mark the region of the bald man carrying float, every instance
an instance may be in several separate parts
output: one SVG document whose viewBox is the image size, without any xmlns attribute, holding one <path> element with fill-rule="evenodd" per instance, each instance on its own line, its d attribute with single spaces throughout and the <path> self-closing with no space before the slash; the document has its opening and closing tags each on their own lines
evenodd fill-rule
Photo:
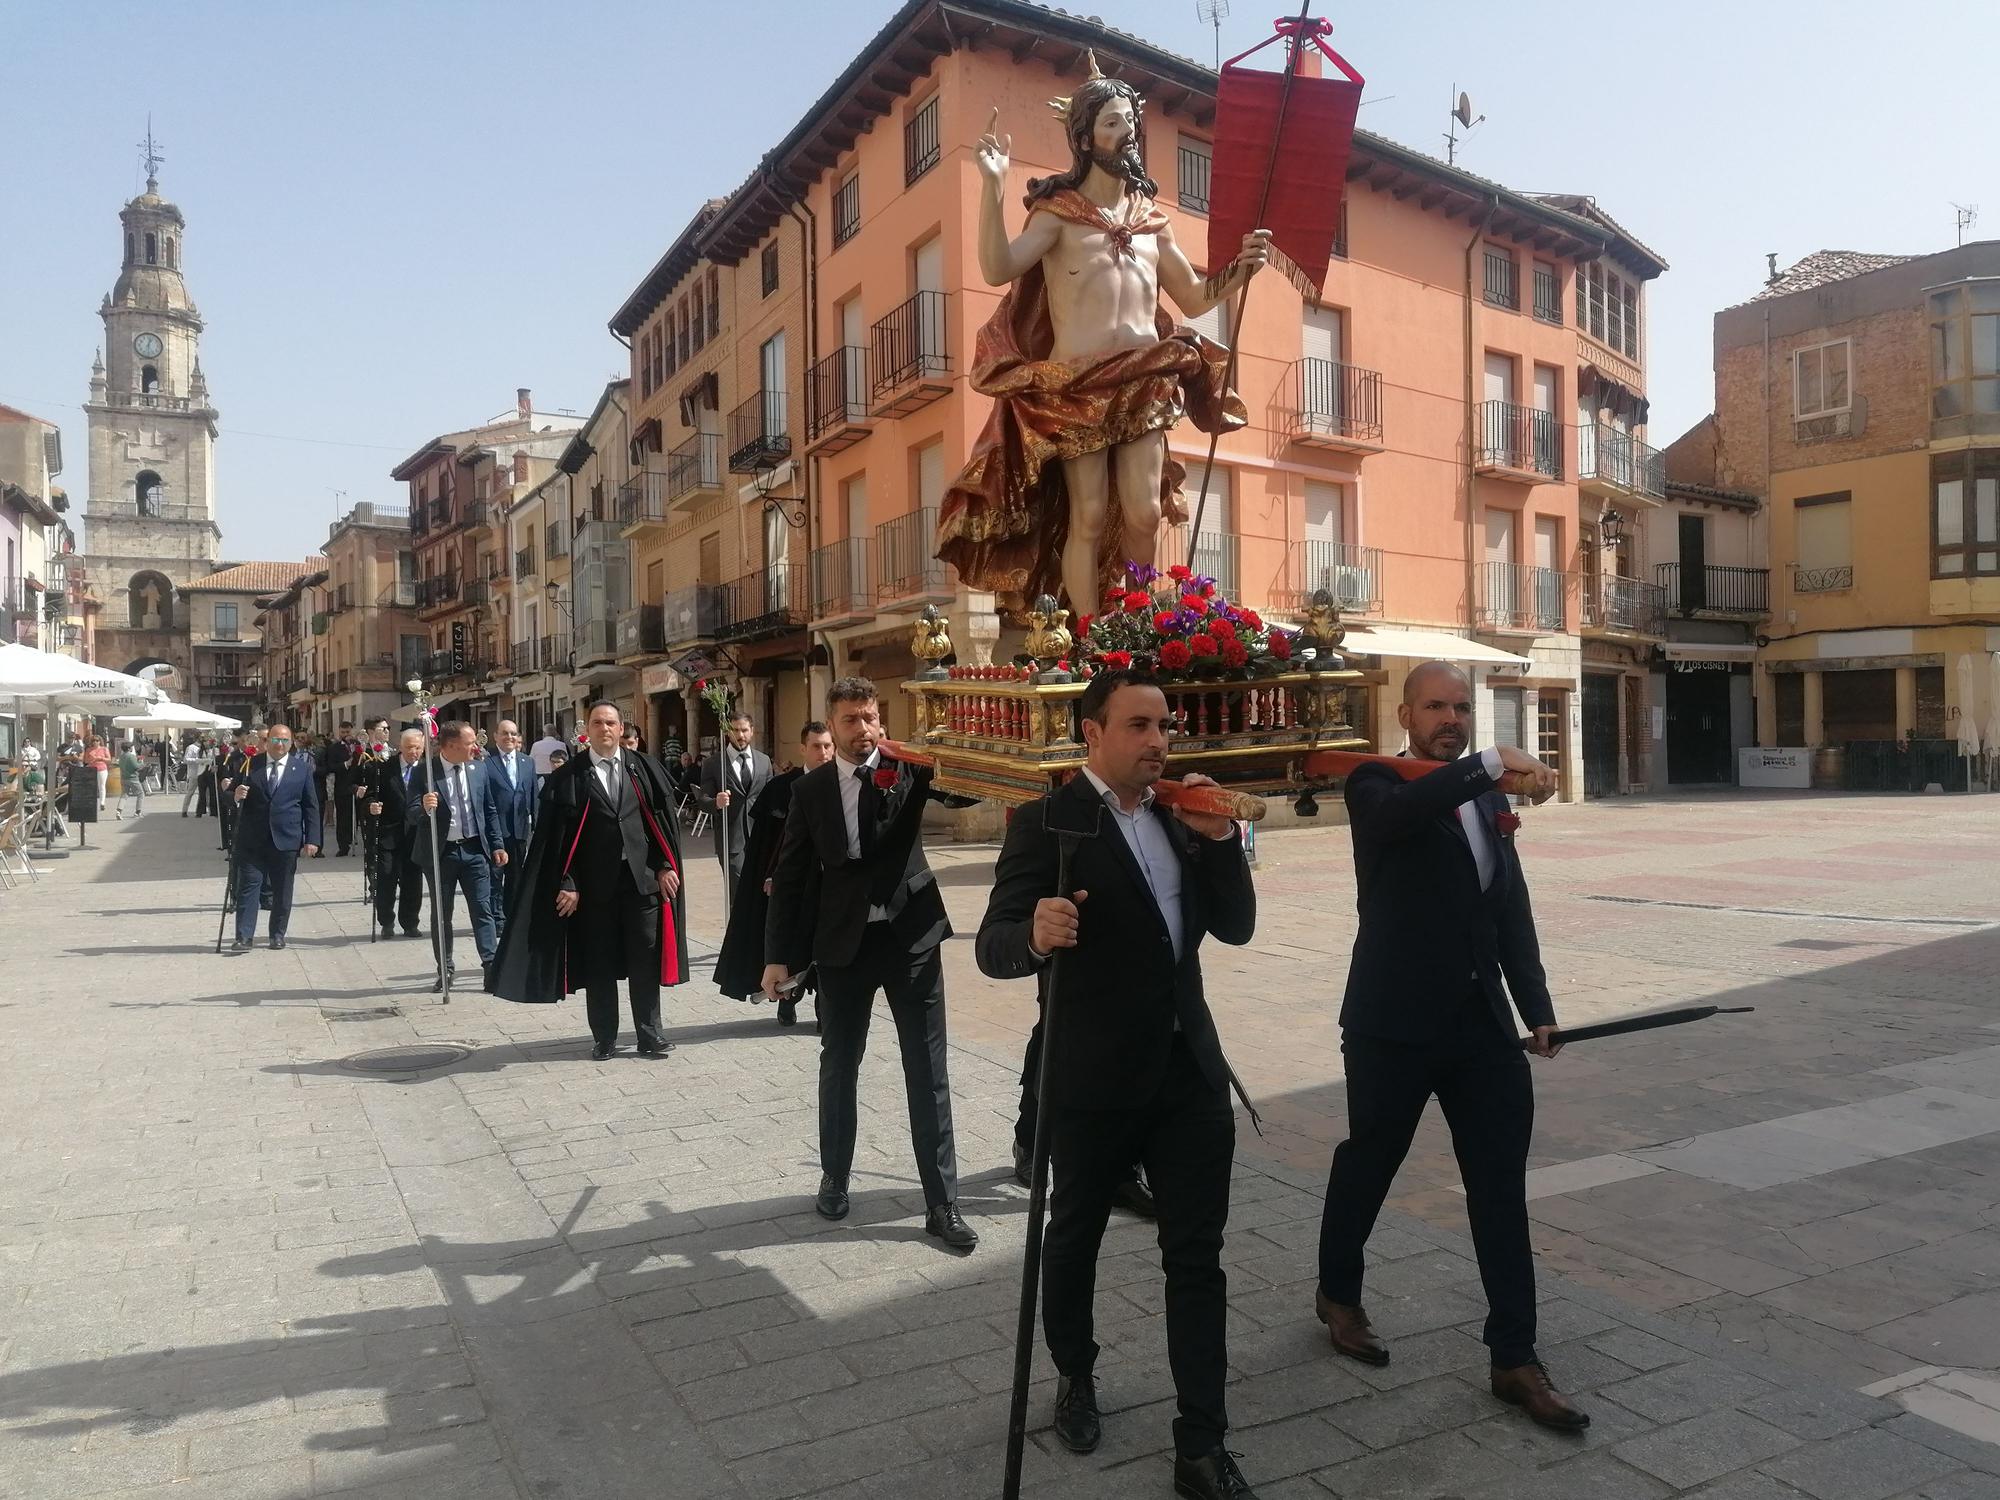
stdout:
<svg viewBox="0 0 2000 1500">
<path fill-rule="evenodd" d="M 1359 924 L 1341 1015 L 1350 1135 L 1333 1155 L 1322 1227 L 1316 1312 L 1338 1352 L 1373 1366 L 1389 1364 L 1389 1349 L 1373 1331 L 1361 1301 L 1364 1246 L 1429 1100 L 1435 1094 L 1451 1131 L 1489 1313 L 1483 1334 L 1491 1352 L 1492 1393 L 1548 1428 L 1579 1433 L 1590 1419 L 1556 1389 L 1536 1353 L 1536 1296 L 1524 1177 L 1533 1122 L 1533 1091 L 1513 1012 L 1533 1031 L 1528 1050 L 1543 1058 L 1556 1055 L 1555 1020 L 1506 794 L 1544 800 L 1556 791 L 1555 772 L 1521 749 L 1499 745 L 1465 757 L 1473 722 L 1471 685 L 1459 667 L 1430 661 L 1409 673 L 1398 715 L 1414 756 L 1445 763 L 1410 781 L 1379 765 L 1355 770 L 1345 787 L 1356 869 Z"/>
</svg>

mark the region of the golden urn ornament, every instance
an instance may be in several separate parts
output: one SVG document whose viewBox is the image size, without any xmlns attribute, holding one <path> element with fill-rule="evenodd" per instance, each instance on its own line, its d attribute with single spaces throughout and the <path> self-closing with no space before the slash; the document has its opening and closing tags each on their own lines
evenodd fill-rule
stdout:
<svg viewBox="0 0 2000 1500">
<path fill-rule="evenodd" d="M 949 674 L 942 661 L 953 652 L 946 620 L 934 603 L 924 606 L 915 624 L 911 650 L 913 657 L 928 664 L 926 669 L 917 675 L 916 680 L 926 682 L 946 680 Z"/>
<path fill-rule="evenodd" d="M 1300 642 L 1313 647 L 1313 656 L 1305 664 L 1306 670 L 1313 672 L 1337 670 L 1344 666 L 1344 658 L 1334 649 L 1342 643 L 1345 633 L 1337 603 L 1329 590 L 1322 588 L 1312 592 L 1299 632 Z"/>
<path fill-rule="evenodd" d="M 1060 607 L 1052 595 L 1045 594 L 1038 597 L 1028 615 L 1029 629 L 1024 643 L 1026 652 L 1033 658 L 1039 668 L 1033 680 L 1040 683 L 1066 683 L 1073 680 L 1070 672 L 1057 665 L 1068 658 L 1075 641 L 1067 626 L 1070 611 Z"/>
</svg>

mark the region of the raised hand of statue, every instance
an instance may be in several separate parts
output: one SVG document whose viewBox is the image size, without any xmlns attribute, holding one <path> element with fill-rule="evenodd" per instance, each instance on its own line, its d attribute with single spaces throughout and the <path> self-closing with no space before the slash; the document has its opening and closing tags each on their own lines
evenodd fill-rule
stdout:
<svg viewBox="0 0 2000 1500">
<path fill-rule="evenodd" d="M 1266 229 L 1257 229 L 1246 235 L 1233 267 L 1239 279 L 1247 279 L 1268 264 L 1270 256 L 1271 232 Z"/>
<path fill-rule="evenodd" d="M 975 153 L 978 169 L 987 182 L 996 187 L 1003 186 L 1011 159 L 1011 134 L 1004 137 L 997 135 L 998 109 L 995 105 L 989 119 L 987 130 L 979 139 Z"/>
</svg>

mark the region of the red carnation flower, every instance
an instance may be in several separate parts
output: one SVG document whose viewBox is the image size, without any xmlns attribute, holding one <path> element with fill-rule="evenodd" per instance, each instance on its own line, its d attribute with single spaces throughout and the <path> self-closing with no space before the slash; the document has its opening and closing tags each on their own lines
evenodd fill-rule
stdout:
<svg viewBox="0 0 2000 1500">
<path fill-rule="evenodd" d="M 1129 652 L 1122 650 L 1113 650 L 1102 654 L 1101 660 L 1106 669 L 1121 670 L 1129 668 L 1132 663 L 1132 657 Z"/>
<path fill-rule="evenodd" d="M 1172 630 L 1175 625 L 1175 617 L 1172 611 L 1159 611 L 1153 615 L 1152 620 L 1153 627 L 1158 631 L 1164 634 Z"/>
<path fill-rule="evenodd" d="M 1168 567 L 1167 577 L 1176 582 L 1184 582 L 1192 576 L 1189 568 L 1184 565 L 1176 565 Z"/>
<path fill-rule="evenodd" d="M 1264 623 L 1258 613 L 1252 609 L 1245 608 L 1238 614 L 1238 619 L 1254 631 L 1261 631 L 1264 627 Z"/>
<path fill-rule="evenodd" d="M 1215 656 L 1218 652 L 1218 642 L 1214 636 L 1204 631 L 1193 636 L 1189 642 L 1190 649 L 1197 656 Z"/>
<path fill-rule="evenodd" d="M 1188 642 L 1178 639 L 1169 639 L 1160 644 L 1159 659 L 1163 667 L 1169 670 L 1182 670 L 1190 665 L 1192 654 Z"/>
<path fill-rule="evenodd" d="M 1073 627 L 1073 632 L 1076 638 L 1080 640 L 1087 635 L 1089 627 L 1095 616 L 1088 614 L 1078 615 Z"/>
<path fill-rule="evenodd" d="M 1204 598 L 1214 597 L 1216 593 L 1216 586 L 1213 580 L 1204 580 L 1201 587 L 1201 593 Z"/>
<path fill-rule="evenodd" d="M 1275 659 L 1281 661 L 1289 660 L 1292 654 L 1292 643 L 1290 637 L 1280 632 L 1273 631 L 1266 640 L 1267 652 Z"/>
<path fill-rule="evenodd" d="M 1183 595 L 1180 601 L 1181 608 L 1196 614 L 1205 614 L 1209 607 L 1206 600 L 1200 594 L 1188 593 Z"/>
<path fill-rule="evenodd" d="M 899 779 L 899 773 L 892 765 L 881 765 L 874 771 L 873 782 L 877 789 L 886 791 L 895 787 Z"/>
<path fill-rule="evenodd" d="M 1236 628 L 1226 616 L 1211 616 L 1204 626 L 1219 642 L 1235 638 L 1237 634 Z"/>
<path fill-rule="evenodd" d="M 1248 659 L 1248 650 L 1242 642 L 1232 637 L 1220 643 L 1220 654 L 1224 665 L 1232 669 L 1244 667 Z"/>
<path fill-rule="evenodd" d="M 1144 591 L 1134 590 L 1125 594 L 1123 600 L 1123 607 L 1128 612 L 1136 612 L 1144 610 L 1150 602 L 1150 598 Z"/>
<path fill-rule="evenodd" d="M 1503 836 L 1514 834 L 1521 826 L 1521 818 L 1515 813 L 1504 811 L 1496 814 L 1496 823 L 1497 831 Z"/>
</svg>

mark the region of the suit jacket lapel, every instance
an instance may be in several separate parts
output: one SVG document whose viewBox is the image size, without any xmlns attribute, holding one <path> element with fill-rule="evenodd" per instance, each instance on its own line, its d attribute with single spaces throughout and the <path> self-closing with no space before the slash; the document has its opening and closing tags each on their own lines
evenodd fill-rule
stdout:
<svg viewBox="0 0 2000 1500">
<path fill-rule="evenodd" d="M 1087 817 L 1089 806 L 1096 805 L 1100 812 L 1098 843 L 1106 846 L 1113 858 L 1123 869 L 1141 905 L 1151 913 L 1161 932 L 1167 931 L 1164 917 L 1160 912 L 1151 887 L 1127 839 L 1118 817 L 1098 795 L 1095 785 L 1080 771 L 1070 784 L 1069 793 L 1081 803 L 1082 816 Z"/>
</svg>

